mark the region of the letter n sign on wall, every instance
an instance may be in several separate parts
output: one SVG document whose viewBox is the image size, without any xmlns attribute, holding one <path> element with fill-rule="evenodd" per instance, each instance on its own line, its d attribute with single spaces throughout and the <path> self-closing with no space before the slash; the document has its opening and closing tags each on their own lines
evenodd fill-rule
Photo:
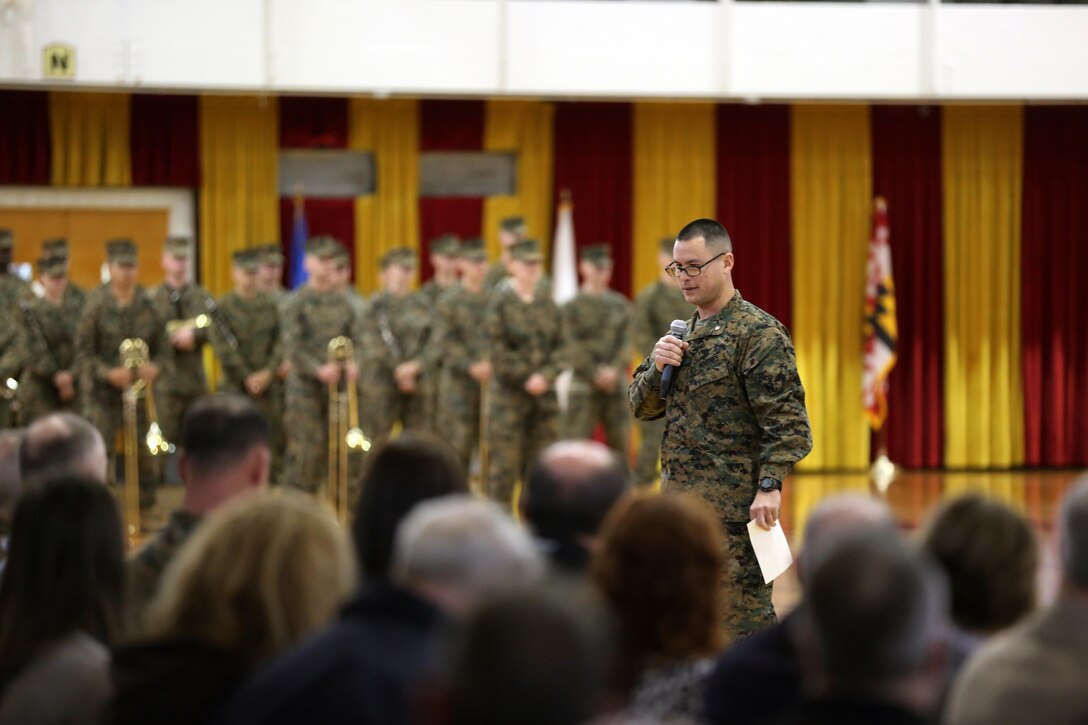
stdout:
<svg viewBox="0 0 1088 725">
<path fill-rule="evenodd" d="M 71 79 L 75 77 L 76 69 L 76 52 L 74 47 L 61 43 L 54 43 L 45 47 L 43 53 L 43 76 L 48 79 Z"/>
</svg>

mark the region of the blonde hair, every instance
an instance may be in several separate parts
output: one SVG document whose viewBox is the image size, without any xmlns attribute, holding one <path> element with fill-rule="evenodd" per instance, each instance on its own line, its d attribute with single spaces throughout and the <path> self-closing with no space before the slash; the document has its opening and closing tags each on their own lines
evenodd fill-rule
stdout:
<svg viewBox="0 0 1088 725">
<path fill-rule="evenodd" d="M 253 665 L 266 659 L 330 621 L 356 583 L 355 565 L 349 542 L 331 513 L 303 494 L 286 491 L 247 496 L 212 514 L 198 529 L 166 571 L 160 592 L 148 612 L 148 634 L 155 638 L 193 638 L 235 653 Z"/>
</svg>

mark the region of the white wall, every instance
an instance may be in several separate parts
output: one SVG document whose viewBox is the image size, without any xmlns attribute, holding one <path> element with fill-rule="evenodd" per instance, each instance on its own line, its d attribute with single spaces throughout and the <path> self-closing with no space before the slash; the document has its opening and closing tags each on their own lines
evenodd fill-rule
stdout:
<svg viewBox="0 0 1088 725">
<path fill-rule="evenodd" d="M 663 97 L 793 99 L 958 99 L 1065 100 L 1088 99 L 1088 7 L 909 4 L 774 3 L 586 0 L 5 0 L 0 17 L 0 84 L 43 84 L 41 50 L 50 42 L 66 42 L 78 48 L 77 80 L 60 85 L 289 92 L 594 97 Z"/>
</svg>

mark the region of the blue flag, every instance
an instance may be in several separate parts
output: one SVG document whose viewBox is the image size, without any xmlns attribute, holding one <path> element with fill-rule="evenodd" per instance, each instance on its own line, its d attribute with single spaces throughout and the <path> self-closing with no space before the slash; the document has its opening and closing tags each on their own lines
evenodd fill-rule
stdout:
<svg viewBox="0 0 1088 725">
<path fill-rule="evenodd" d="M 306 245 L 309 235 L 303 200 L 301 196 L 295 197 L 293 227 L 290 251 L 289 270 L 289 283 L 292 290 L 307 282 L 308 276 L 303 263 Z"/>
</svg>

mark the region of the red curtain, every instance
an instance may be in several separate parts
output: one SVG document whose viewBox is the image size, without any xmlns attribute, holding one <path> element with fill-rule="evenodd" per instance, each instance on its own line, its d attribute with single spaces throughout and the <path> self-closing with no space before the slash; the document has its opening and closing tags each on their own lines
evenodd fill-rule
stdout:
<svg viewBox="0 0 1088 725">
<path fill-rule="evenodd" d="M 570 190 L 574 206 L 573 216 L 576 247 L 607 242 L 611 247 L 614 263 L 612 286 L 623 294 L 631 296 L 632 258 L 632 197 L 633 193 L 632 130 L 631 104 L 625 103 L 590 103 L 562 102 L 555 105 L 554 172 L 556 200 L 563 189 Z"/>
<path fill-rule="evenodd" d="M 1021 266 L 1022 354 L 1025 412 L 1025 464 L 1032 466 L 1088 466 L 1088 427 L 1083 420 L 1088 407 L 1088 304 L 1082 287 L 1088 266 L 1088 107 L 1035 107 L 1025 108 L 1025 128 Z"/>
<path fill-rule="evenodd" d="M 437 100 L 422 100 L 420 104 L 420 152 L 461 151 L 480 151 L 483 147 L 485 105 L 483 101 Z M 464 238 L 481 236 L 483 197 L 420 197 L 419 204 L 420 236 L 422 247 L 420 271 L 420 281 L 427 281 L 434 273 L 427 252 L 430 241 L 444 234 L 451 233 Z"/>
<path fill-rule="evenodd" d="M 280 121 L 280 148 L 347 148 L 348 106 L 346 98 L 324 97 L 294 97 L 284 96 L 279 99 Z"/>
<path fill-rule="evenodd" d="M 337 239 L 346 246 L 351 257 L 350 268 L 354 279 L 355 231 L 355 202 L 353 198 L 305 198 L 304 207 L 310 236 L 329 235 Z M 294 209 L 294 200 L 289 197 L 280 197 L 280 212 L 281 238 L 284 248 L 284 253 L 289 257 L 291 241 L 293 237 Z"/>
<path fill-rule="evenodd" d="M 743 106 L 739 105 L 720 105 L 717 109 L 716 131 L 717 161 L 717 217 L 732 236 L 737 262 L 734 275 L 735 284 L 745 298 L 768 312 L 789 328 L 792 309 L 791 279 L 790 130 L 789 106 L 779 105 Z"/>
<path fill-rule="evenodd" d="M 200 151 L 198 133 L 198 102 L 196 96 L 134 94 L 131 99 L 131 117 L 130 148 L 133 186 L 199 187 L 200 183 Z"/>
<path fill-rule="evenodd" d="M 48 94 L 40 91 L 0 91 L 0 183 L 18 185 L 46 185 L 50 183 L 51 148 Z"/>
<path fill-rule="evenodd" d="M 871 112 L 872 126 L 873 192 L 887 200 L 893 272 L 896 287 L 898 332 L 897 364 L 889 379 L 889 414 L 886 424 L 889 457 L 895 462 L 910 467 L 940 468 L 943 458 L 943 260 L 941 147 L 940 114 L 937 108 L 874 106 Z"/>
</svg>

